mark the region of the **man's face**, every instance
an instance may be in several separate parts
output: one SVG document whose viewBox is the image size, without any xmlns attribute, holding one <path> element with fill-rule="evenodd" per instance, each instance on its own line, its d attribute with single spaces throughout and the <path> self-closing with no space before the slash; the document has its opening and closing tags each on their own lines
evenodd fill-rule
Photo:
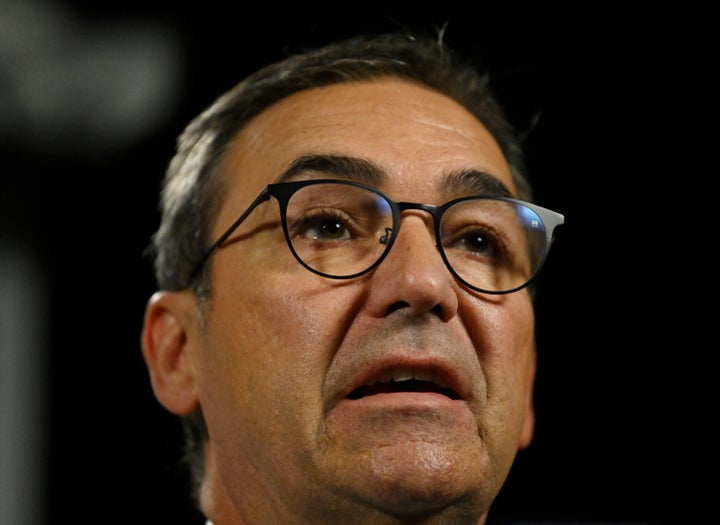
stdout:
<svg viewBox="0 0 720 525">
<path fill-rule="evenodd" d="M 362 277 L 337 281 L 310 273 L 295 260 L 283 237 L 276 200 L 260 205 L 211 259 L 212 298 L 187 352 L 195 375 L 195 391 L 207 422 L 211 439 L 203 504 L 213 512 L 238 516 L 265 510 L 287 515 L 297 513 L 316 523 L 333 516 L 342 523 L 373 518 L 378 509 L 391 514 L 424 514 L 457 504 L 458 512 L 479 519 L 501 487 L 518 449 L 529 444 L 533 427 L 531 392 L 534 373 L 534 315 L 527 291 L 493 297 L 466 289 L 451 276 L 435 246 L 430 214 L 416 210 L 405 213 L 393 248 L 380 266 Z M 221 169 L 225 195 L 211 234 L 221 235 L 267 184 L 275 181 L 297 158 L 308 155 L 335 155 L 367 160 L 382 168 L 383 176 L 379 188 L 395 200 L 442 204 L 458 195 L 445 182 L 448 174 L 470 169 L 490 173 L 515 192 L 507 163 L 489 132 L 463 108 L 444 96 L 403 81 L 383 80 L 351 84 L 338 84 L 293 94 L 255 117 L 234 139 Z M 302 177 L 329 178 L 331 174 L 308 170 Z"/>
</svg>

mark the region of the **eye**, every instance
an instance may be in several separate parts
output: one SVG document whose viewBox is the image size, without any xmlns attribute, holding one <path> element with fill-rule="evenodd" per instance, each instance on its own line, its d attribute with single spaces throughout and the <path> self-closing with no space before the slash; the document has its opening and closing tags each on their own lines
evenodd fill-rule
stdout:
<svg viewBox="0 0 720 525">
<path fill-rule="evenodd" d="M 477 253 L 482 253 L 487 254 L 494 251 L 489 235 L 481 231 L 472 231 L 464 234 L 459 240 L 458 244 L 470 251 Z M 492 253 L 488 254 L 492 256 Z"/>
<path fill-rule="evenodd" d="M 336 241 L 349 240 L 353 238 L 350 228 L 348 227 L 349 219 L 343 211 L 337 210 L 322 209 L 310 211 L 297 220 L 292 229 L 292 233 L 293 237 L 302 237 L 308 239 L 319 241 Z"/>
<path fill-rule="evenodd" d="M 501 247 L 498 238 L 489 231 L 484 229 L 478 229 L 477 226 L 463 230 L 454 232 L 451 239 L 444 243 L 445 249 L 454 249 L 466 251 L 469 255 L 473 255 L 485 258 L 494 259 L 501 255 Z"/>
<path fill-rule="evenodd" d="M 448 256 L 450 251 L 454 252 L 453 257 L 460 257 L 468 262 L 475 262 L 483 264 L 503 265 L 512 260 L 516 240 L 512 233 L 518 230 L 514 212 L 504 201 L 493 201 L 482 199 L 470 199 L 460 201 L 450 207 L 443 216 L 441 220 L 441 227 L 442 245 Z"/>
</svg>

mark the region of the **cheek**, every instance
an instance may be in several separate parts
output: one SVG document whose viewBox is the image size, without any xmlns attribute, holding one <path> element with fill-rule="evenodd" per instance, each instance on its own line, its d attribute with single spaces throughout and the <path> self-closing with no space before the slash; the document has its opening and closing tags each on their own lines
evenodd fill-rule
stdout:
<svg viewBox="0 0 720 525">
<path fill-rule="evenodd" d="M 292 298 L 283 293 L 270 293 L 275 287 L 265 286 L 260 288 L 249 285 L 241 295 L 230 287 L 215 294 L 208 316 L 202 355 L 199 361 L 199 396 L 212 438 L 218 445 L 219 459 L 226 468 L 267 470 L 279 462 L 278 470 L 288 469 L 299 458 L 308 457 L 307 450 L 317 432 L 322 414 L 322 385 L 328 359 L 327 335 L 322 331 L 323 325 L 336 326 L 332 319 L 324 319 L 316 312 L 319 306 L 294 294 Z M 288 283 L 282 290 L 292 289 Z"/>
<path fill-rule="evenodd" d="M 535 342 L 535 321 L 533 307 L 529 298 L 520 294 L 516 296 L 510 296 L 496 303 L 490 302 L 475 305 L 472 333 L 487 386 L 487 397 L 488 405 L 497 418 L 505 419 L 511 416 L 521 420 L 525 405 L 528 373 L 534 362 Z"/>
<path fill-rule="evenodd" d="M 338 305 L 347 303 L 347 298 L 339 298 L 343 290 L 328 289 L 327 282 L 322 283 L 323 293 L 318 292 L 319 287 L 311 285 L 319 280 L 301 267 L 303 274 L 274 279 L 268 273 L 260 279 L 252 279 L 246 272 L 243 283 L 239 279 L 215 293 L 208 316 L 207 339 L 204 350 L 203 375 L 206 379 L 202 384 L 208 400 L 219 407 L 238 406 L 249 419 L 248 424 L 269 423 L 268 419 L 273 413 L 279 420 L 302 418 L 306 425 L 320 416 L 322 387 L 326 371 L 340 341 L 344 324 L 342 309 Z"/>
</svg>

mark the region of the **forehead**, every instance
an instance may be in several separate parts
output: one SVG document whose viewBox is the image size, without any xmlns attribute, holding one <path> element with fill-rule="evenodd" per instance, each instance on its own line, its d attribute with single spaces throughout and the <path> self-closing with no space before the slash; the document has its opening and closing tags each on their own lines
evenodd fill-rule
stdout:
<svg viewBox="0 0 720 525">
<path fill-rule="evenodd" d="M 315 154 L 343 155 L 366 159 L 382 167 L 388 175 L 387 191 L 404 193 L 411 190 L 429 189 L 447 172 L 472 168 L 494 175 L 514 192 L 514 187 L 508 166 L 496 141 L 484 126 L 462 106 L 442 94 L 404 80 L 387 78 L 362 82 L 337 84 L 301 91 L 278 102 L 257 115 L 236 135 L 225 155 L 222 172 L 228 195 L 245 194 L 248 202 L 267 184 L 274 181 L 299 157 Z M 420 197 L 407 194 L 394 196 L 405 199 Z"/>
</svg>

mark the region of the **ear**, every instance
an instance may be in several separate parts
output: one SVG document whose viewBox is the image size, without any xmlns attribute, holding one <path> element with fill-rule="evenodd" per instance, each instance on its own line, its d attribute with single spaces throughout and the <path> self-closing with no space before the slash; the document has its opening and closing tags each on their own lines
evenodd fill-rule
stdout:
<svg viewBox="0 0 720 525">
<path fill-rule="evenodd" d="M 198 318 L 195 295 L 188 291 L 176 292 L 161 291 L 154 294 L 147 303 L 141 337 L 141 344 L 143 356 L 148 369 L 153 390 L 157 399 L 167 410 L 178 415 L 186 415 L 192 413 L 198 406 L 195 371 L 189 354 L 198 334 Z"/>
<path fill-rule="evenodd" d="M 535 417 L 533 401 L 533 393 L 536 374 L 537 360 L 536 348 L 534 344 L 528 357 L 528 361 L 527 371 L 525 379 L 525 406 L 524 410 L 525 414 L 521 436 L 519 445 L 519 449 L 524 449 L 528 447 L 533 437 L 535 425 Z"/>
</svg>

